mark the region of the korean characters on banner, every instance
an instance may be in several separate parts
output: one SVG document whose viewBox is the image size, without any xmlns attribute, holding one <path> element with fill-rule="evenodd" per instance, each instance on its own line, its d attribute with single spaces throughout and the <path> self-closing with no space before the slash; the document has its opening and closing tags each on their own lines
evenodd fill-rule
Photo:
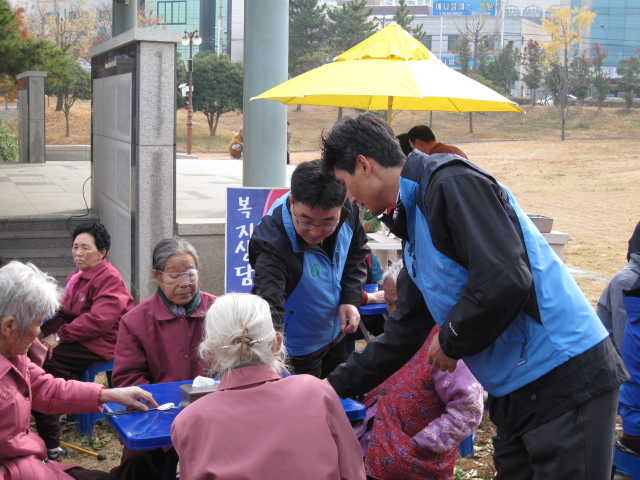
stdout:
<svg viewBox="0 0 640 480">
<path fill-rule="evenodd" d="M 274 202 L 289 189 L 246 188 L 227 188 L 227 210 L 225 242 L 226 246 L 226 261 L 225 290 L 228 294 L 232 292 L 241 293 L 249 293 L 253 286 L 253 270 L 250 265 L 248 252 L 250 239 L 254 228 L 269 210 Z"/>
<path fill-rule="evenodd" d="M 481 15 L 496 16 L 496 6 L 495 2 L 487 1 L 480 1 L 476 0 L 463 2 L 457 1 L 443 1 L 437 0 L 433 2 L 432 15 L 437 16 L 462 16 Z"/>
</svg>

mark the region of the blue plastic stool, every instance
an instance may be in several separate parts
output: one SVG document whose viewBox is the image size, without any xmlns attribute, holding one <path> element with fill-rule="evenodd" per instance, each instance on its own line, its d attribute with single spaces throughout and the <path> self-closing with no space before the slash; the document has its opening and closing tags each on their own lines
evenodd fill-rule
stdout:
<svg viewBox="0 0 640 480">
<path fill-rule="evenodd" d="M 109 361 L 97 362 L 90 365 L 83 373 L 80 380 L 84 382 L 94 382 L 96 375 L 102 372 L 107 372 L 109 387 L 111 387 L 111 380 L 110 376 L 112 369 L 113 371 L 114 360 Z M 94 423 L 105 418 L 102 413 L 89 413 L 87 414 L 75 414 L 74 416 L 77 422 L 78 431 L 81 436 L 86 436 L 92 434 Z"/>
<path fill-rule="evenodd" d="M 459 454 L 461 458 L 464 458 L 474 453 L 475 432 L 470 435 L 470 436 L 463 440 L 459 444 Z"/>
<path fill-rule="evenodd" d="M 631 452 L 625 447 L 616 442 L 614 454 L 612 473 L 612 479 L 616 471 L 617 472 L 631 476 L 632 480 L 640 480 L 640 456 Z"/>
</svg>

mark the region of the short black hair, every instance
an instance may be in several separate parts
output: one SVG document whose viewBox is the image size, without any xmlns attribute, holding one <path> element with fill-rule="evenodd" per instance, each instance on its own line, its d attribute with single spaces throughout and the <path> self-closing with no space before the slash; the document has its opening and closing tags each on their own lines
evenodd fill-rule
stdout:
<svg viewBox="0 0 640 480">
<path fill-rule="evenodd" d="M 428 143 L 432 141 L 437 141 L 433 132 L 428 126 L 424 125 L 417 125 L 410 129 L 408 133 L 409 140 L 413 143 L 418 139 Z"/>
<path fill-rule="evenodd" d="M 400 146 L 405 156 L 407 156 L 414 150 L 411 146 L 409 138 L 407 133 L 403 133 L 396 136 L 400 144 Z"/>
<path fill-rule="evenodd" d="M 107 253 L 110 248 L 110 236 L 104 225 L 96 222 L 88 222 L 78 225 L 73 233 L 72 245 L 77 236 L 83 233 L 87 233 L 93 236 L 96 247 L 99 251 L 106 250 Z"/>
<path fill-rule="evenodd" d="M 303 204 L 310 208 L 314 208 L 318 207 L 324 210 L 328 210 L 344 204 L 346 199 L 346 187 L 337 181 L 332 172 L 325 171 L 319 159 L 299 164 L 294 171 L 291 178 L 291 195 L 294 202 L 298 202 Z"/>
<path fill-rule="evenodd" d="M 352 117 L 347 117 L 334 124 L 330 131 L 324 133 L 321 140 L 322 158 L 325 168 L 332 172 L 334 168 L 347 171 L 350 175 L 355 172 L 356 157 L 360 155 L 372 158 L 379 164 L 387 169 L 404 163 L 405 158 L 397 138 L 389 125 L 379 117 L 369 112 Z"/>
</svg>

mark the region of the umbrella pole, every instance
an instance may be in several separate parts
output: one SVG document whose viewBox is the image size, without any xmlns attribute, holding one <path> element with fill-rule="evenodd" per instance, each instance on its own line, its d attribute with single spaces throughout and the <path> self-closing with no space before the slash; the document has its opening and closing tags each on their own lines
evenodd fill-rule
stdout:
<svg viewBox="0 0 640 480">
<path fill-rule="evenodd" d="M 387 118 L 387 122 L 390 126 L 392 123 L 392 112 L 393 100 L 393 96 L 388 96 L 388 103 Z"/>
</svg>

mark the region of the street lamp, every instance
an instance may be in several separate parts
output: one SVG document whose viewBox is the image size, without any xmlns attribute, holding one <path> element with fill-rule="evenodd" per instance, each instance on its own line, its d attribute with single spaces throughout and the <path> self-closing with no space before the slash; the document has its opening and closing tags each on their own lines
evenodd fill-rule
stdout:
<svg viewBox="0 0 640 480">
<path fill-rule="evenodd" d="M 192 75 L 193 71 L 193 45 L 199 46 L 202 42 L 202 38 L 198 34 L 198 30 L 191 32 L 185 31 L 181 42 L 183 46 L 189 46 L 188 75 L 188 90 L 189 88 L 188 103 L 187 130 L 187 154 L 192 154 L 193 132 L 193 108 L 192 103 L 193 81 Z"/>
</svg>

